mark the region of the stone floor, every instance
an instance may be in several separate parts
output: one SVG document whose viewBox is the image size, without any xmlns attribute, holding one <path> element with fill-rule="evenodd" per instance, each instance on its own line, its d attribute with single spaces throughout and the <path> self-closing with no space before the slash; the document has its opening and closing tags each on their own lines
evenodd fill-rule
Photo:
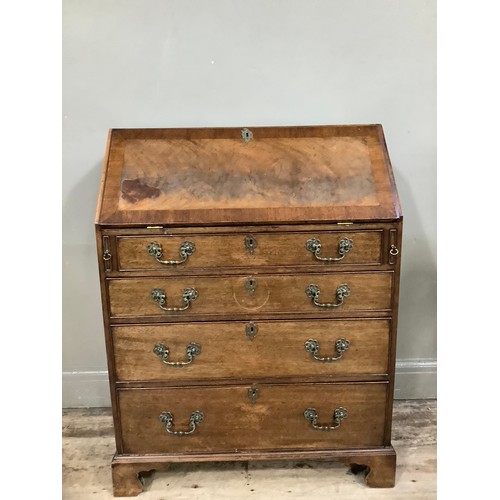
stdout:
<svg viewBox="0 0 500 500">
<path fill-rule="evenodd" d="M 418 499 L 427 500 L 436 498 L 436 400 L 395 401 L 393 432 L 393 445 L 396 450 L 398 463 L 395 489 L 370 489 L 364 485 L 362 473 L 355 475 L 343 464 L 332 462 L 301 461 L 267 462 L 234 462 L 191 464 L 173 464 L 167 472 L 154 472 L 146 476 L 144 492 L 137 498 L 147 500 L 229 499 L 233 500 L 262 499 L 272 496 L 273 500 L 314 498 L 314 500 L 337 498 L 342 499 Z M 109 409 L 63 409 L 63 500 L 101 499 L 113 499 L 110 467 L 110 462 L 114 452 L 114 443 L 111 413 Z"/>
</svg>

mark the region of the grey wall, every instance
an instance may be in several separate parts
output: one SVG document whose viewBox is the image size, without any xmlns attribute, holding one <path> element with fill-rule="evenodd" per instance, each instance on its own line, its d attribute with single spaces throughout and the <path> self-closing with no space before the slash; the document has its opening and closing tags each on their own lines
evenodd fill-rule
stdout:
<svg viewBox="0 0 500 500">
<path fill-rule="evenodd" d="M 114 0 L 64 0 L 63 11 L 63 406 L 109 405 L 93 223 L 99 177 L 107 130 L 111 127 L 174 127 L 383 123 L 405 217 L 396 386 L 396 397 L 435 397 L 436 340 L 436 0 L 254 0 L 250 1 Z"/>
</svg>

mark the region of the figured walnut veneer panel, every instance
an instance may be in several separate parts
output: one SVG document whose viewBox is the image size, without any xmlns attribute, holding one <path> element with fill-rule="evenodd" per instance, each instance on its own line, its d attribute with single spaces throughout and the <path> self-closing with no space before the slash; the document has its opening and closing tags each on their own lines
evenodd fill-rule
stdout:
<svg viewBox="0 0 500 500">
<path fill-rule="evenodd" d="M 322 221 L 346 220 L 390 219 L 398 216 L 399 203 L 393 189 L 393 181 L 382 132 L 378 125 L 365 126 L 283 127 L 252 128 L 253 139 L 245 145 L 241 137 L 241 129 L 116 129 L 111 131 L 109 150 L 106 160 L 106 172 L 102 184 L 97 221 L 102 224 L 164 224 L 189 225 L 195 223 L 219 224 Z"/>
<path fill-rule="evenodd" d="M 159 140 L 130 140 L 125 146 L 121 185 L 120 210 L 149 210 L 158 207 L 173 207 L 177 209 L 252 208 L 322 206 L 327 204 L 340 205 L 377 205 L 376 191 L 372 174 L 369 152 L 364 138 L 341 137 L 337 138 L 282 138 L 254 140 L 247 144 L 231 139 L 172 140 L 167 142 Z"/>
</svg>

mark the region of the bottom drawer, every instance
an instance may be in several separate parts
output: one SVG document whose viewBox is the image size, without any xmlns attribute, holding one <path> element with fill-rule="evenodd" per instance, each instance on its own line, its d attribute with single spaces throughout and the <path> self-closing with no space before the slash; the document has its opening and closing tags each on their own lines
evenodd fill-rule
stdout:
<svg viewBox="0 0 500 500">
<path fill-rule="evenodd" d="M 250 398 L 248 386 L 232 386 L 147 389 L 119 389 L 118 396 L 124 453 L 216 452 L 245 450 L 347 448 L 377 446 L 383 445 L 386 401 L 388 384 L 384 382 L 373 383 L 317 384 L 268 384 L 259 386 L 256 398 Z M 314 411 L 308 412 L 308 419 L 304 414 L 307 409 L 314 409 L 318 418 L 313 420 Z M 336 427 L 330 430 L 321 429 L 322 426 Z M 196 422 L 201 412 L 203 421 Z M 332 416 L 337 409 L 337 420 Z M 186 434 L 172 434 L 180 431 Z M 348 411 L 345 416 L 342 409 Z"/>
</svg>

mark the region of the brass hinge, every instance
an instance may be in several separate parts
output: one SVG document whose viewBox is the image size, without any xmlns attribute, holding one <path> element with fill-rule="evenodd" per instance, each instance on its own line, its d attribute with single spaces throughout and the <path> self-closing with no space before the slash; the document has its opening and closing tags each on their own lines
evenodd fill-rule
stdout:
<svg viewBox="0 0 500 500">
<path fill-rule="evenodd" d="M 155 225 L 157 226 L 147 226 L 146 229 L 163 229 L 163 226 L 159 225 Z"/>
<path fill-rule="evenodd" d="M 353 222 L 337 222 L 337 225 L 353 225 Z"/>
</svg>

